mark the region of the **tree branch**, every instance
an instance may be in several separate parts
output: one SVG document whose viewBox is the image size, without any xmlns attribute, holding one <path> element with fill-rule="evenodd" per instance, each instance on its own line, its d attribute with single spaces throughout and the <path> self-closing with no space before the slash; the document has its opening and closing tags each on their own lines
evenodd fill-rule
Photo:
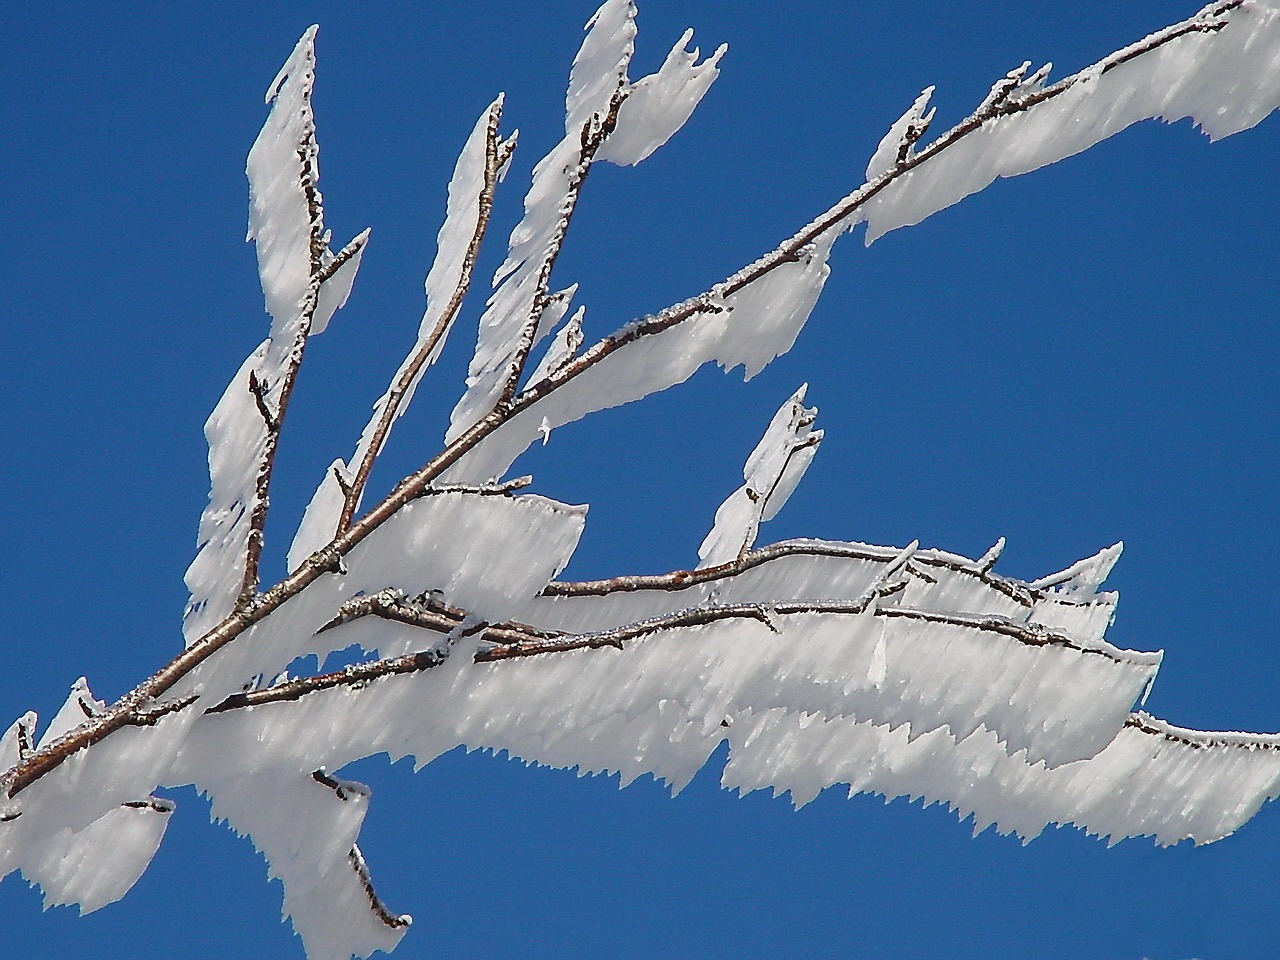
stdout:
<svg viewBox="0 0 1280 960">
<path fill-rule="evenodd" d="M 511 403 L 535 342 L 542 315 L 550 300 L 548 292 L 551 273 L 560 254 L 581 193 L 597 152 L 616 127 L 619 110 L 627 95 L 620 87 L 612 97 L 608 110 L 603 119 L 596 114 L 583 125 L 580 140 L 581 144 L 577 167 L 568 185 L 556 230 L 540 264 L 535 291 L 509 374 L 495 409 L 503 410 Z"/>
<path fill-rule="evenodd" d="M 797 257 L 804 246 L 848 217 L 884 189 L 991 121 L 1027 110 L 1058 97 L 1081 81 L 1080 73 L 1042 90 L 990 103 L 885 174 L 855 190 L 771 252 L 700 295 L 633 322 L 599 342 L 547 378 L 528 387 L 472 425 L 327 546 L 270 589 L 255 594 L 265 508 L 260 518 L 255 509 L 255 536 L 250 538 L 252 578 L 246 571 L 244 599 L 229 616 L 98 717 L 34 753 L 0 777 L 0 797 L 13 797 L 74 754 L 101 741 L 132 722 L 138 711 L 159 698 L 190 671 L 324 575 L 334 572 L 338 561 L 409 502 L 422 495 L 430 483 L 504 424 L 631 342 L 658 334 L 703 313 L 718 312 L 724 298 Z M 1224 24 L 1220 17 L 1241 7 L 1246 0 L 1226 0 L 1206 8 L 1196 17 L 1155 33 L 1137 44 L 1109 56 L 1089 70 L 1090 75 L 1107 72 L 1189 33 L 1215 31 Z M 266 490 L 276 446 L 272 441 L 268 462 L 259 477 L 259 490 Z M 296 366 L 283 387 L 282 400 L 291 393 Z M 295 361 L 301 357 L 301 344 L 295 344 Z M 308 197 L 318 199 L 313 183 Z M 278 405 L 277 416 L 283 416 L 284 403 Z"/>
<path fill-rule="evenodd" d="M 498 141 L 498 130 L 503 106 L 498 102 L 491 109 L 486 129 L 485 162 L 483 185 L 478 198 L 478 213 L 476 227 L 466 249 L 458 282 L 445 308 L 427 338 L 419 341 L 400 369 L 386 396 L 386 401 L 380 412 L 369 444 L 350 484 L 342 487 L 344 502 L 337 529 L 339 535 L 347 530 L 358 507 L 373 466 L 400 411 L 401 404 L 451 325 L 470 287 L 475 262 L 490 221 L 493 201 L 500 172 L 509 160 L 514 147 L 514 140 Z"/>
</svg>

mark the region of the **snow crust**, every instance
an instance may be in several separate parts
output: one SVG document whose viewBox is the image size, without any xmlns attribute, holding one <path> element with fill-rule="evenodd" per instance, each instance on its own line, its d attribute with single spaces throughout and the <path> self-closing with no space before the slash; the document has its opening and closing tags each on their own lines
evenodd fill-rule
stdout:
<svg viewBox="0 0 1280 960">
<path fill-rule="evenodd" d="M 717 510 L 713 526 L 699 549 L 700 567 L 714 566 L 735 561 L 754 545 L 760 523 L 773 517 L 793 492 L 815 454 L 824 433 L 810 429 L 818 410 L 802 405 L 808 384 L 804 384 L 775 413 L 764 435 L 747 460 L 743 473 L 745 484 L 733 493 Z"/>
<path fill-rule="evenodd" d="M 1210 6 L 1186 23 L 1223 24 L 1219 29 L 1190 32 L 1102 72 L 1095 66 L 1074 75 L 1063 93 L 1030 109 L 990 120 L 883 189 L 862 208 L 868 244 L 891 230 L 914 224 L 980 190 L 998 178 L 1019 176 L 1082 151 L 1141 120 L 1156 118 L 1171 122 L 1188 117 L 1213 140 L 1253 127 L 1280 105 L 1280 12 L 1272 1 L 1250 2 L 1218 17 L 1209 16 Z M 882 141 L 868 169 L 868 179 L 874 179 L 873 171 L 884 172 L 888 154 Z M 1037 83 L 1020 88 L 1018 94 L 1036 93 Z"/>
</svg>

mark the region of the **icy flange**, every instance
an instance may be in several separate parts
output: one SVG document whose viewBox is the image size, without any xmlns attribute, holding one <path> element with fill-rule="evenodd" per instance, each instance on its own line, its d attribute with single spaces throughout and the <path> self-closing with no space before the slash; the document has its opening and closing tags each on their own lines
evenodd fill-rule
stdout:
<svg viewBox="0 0 1280 960">
<path fill-rule="evenodd" d="M 1049 823 L 1070 824 L 1114 842 L 1127 837 L 1150 835 L 1162 846 L 1188 839 L 1205 844 L 1229 835 L 1254 815 L 1262 803 L 1280 794 L 1280 736 L 1209 733 L 1176 727 L 1142 713 L 1131 716 L 1115 739 L 1097 756 L 1051 769 L 1006 753 L 989 730 L 979 729 L 958 741 L 943 729 L 910 738 L 909 730 L 777 710 L 736 714 L 726 735 L 732 747 L 721 784 L 745 792 L 760 789 L 791 793 L 794 804 L 803 805 L 828 786 L 849 783 L 849 795 L 866 792 L 946 804 L 963 818 L 973 816 L 976 833 L 993 824 L 1000 833 L 1015 833 L 1026 841 L 1038 836 Z"/>
</svg>

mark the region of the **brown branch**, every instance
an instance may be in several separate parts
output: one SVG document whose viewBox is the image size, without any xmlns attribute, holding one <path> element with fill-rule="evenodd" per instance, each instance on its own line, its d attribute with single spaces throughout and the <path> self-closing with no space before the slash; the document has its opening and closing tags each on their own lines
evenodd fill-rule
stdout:
<svg viewBox="0 0 1280 960">
<path fill-rule="evenodd" d="M 1280 750 L 1280 734 L 1253 734 L 1240 732 L 1200 731 L 1177 727 L 1143 712 L 1130 715 L 1124 726 L 1145 734 L 1155 736 L 1196 749 L 1235 748 L 1250 750 Z"/>
<path fill-rule="evenodd" d="M 802 248 L 832 226 L 844 220 L 887 187 L 987 123 L 1053 99 L 1080 82 L 1080 73 L 1022 98 L 1007 98 L 978 112 L 882 176 L 854 191 L 773 251 L 701 295 L 634 322 L 596 344 L 555 373 L 517 394 L 503 409 L 491 411 L 400 484 L 324 550 L 318 552 L 272 588 L 237 606 L 230 615 L 101 715 L 45 747 L 0 776 L 0 797 L 13 797 L 80 750 L 92 746 L 131 723 L 132 715 L 156 700 L 200 664 L 325 574 L 335 572 L 342 557 L 429 487 L 430 483 L 504 424 L 629 343 L 659 333 L 706 312 L 718 312 L 724 297 L 763 277 L 783 263 L 794 261 Z M 1206 8 L 1204 14 L 1168 28 L 1106 58 L 1092 69 L 1102 74 L 1189 33 L 1219 29 L 1220 23 L 1205 18 L 1220 17 L 1242 6 L 1245 0 L 1226 0 Z"/>
<path fill-rule="evenodd" d="M 619 110 L 627 95 L 620 85 L 612 97 L 607 113 L 602 117 L 594 114 L 584 125 L 580 134 L 580 149 L 578 161 L 561 206 L 561 215 L 555 232 L 540 264 L 535 292 L 508 376 L 496 406 L 497 410 L 505 410 L 511 403 L 535 342 L 542 315 L 551 299 L 548 292 L 551 273 L 560 254 L 579 199 L 597 152 L 616 127 Z"/>
<path fill-rule="evenodd" d="M 478 198 L 478 211 L 476 227 L 466 249 L 458 282 L 442 314 L 426 339 L 421 340 L 402 365 L 385 396 L 385 402 L 379 412 L 371 441 L 349 484 L 341 483 L 344 501 L 336 533 L 341 534 L 347 530 L 358 507 L 374 464 L 399 413 L 402 402 L 418 378 L 423 367 L 451 326 L 470 287 L 475 262 L 490 221 L 494 196 L 500 172 L 510 158 L 515 145 L 513 140 L 499 142 L 498 135 L 502 106 L 500 100 L 491 108 L 486 130 L 484 182 Z"/>
<path fill-rule="evenodd" d="M 603 596 L 616 592 L 632 592 L 646 590 L 679 591 L 696 585 L 732 578 L 755 567 L 791 556 L 835 557 L 892 563 L 898 554 L 896 550 L 882 550 L 857 544 L 810 541 L 786 541 L 750 551 L 738 560 L 715 566 L 692 570 L 683 570 L 657 575 L 630 575 L 593 581 L 570 582 L 552 581 L 542 591 L 543 596 Z M 908 572 L 932 582 L 937 580 L 925 574 L 919 567 L 934 567 L 973 577 L 1027 607 L 1031 607 L 1040 596 L 1040 591 L 1031 591 L 1023 584 L 948 557 L 924 550 L 911 555 Z M 1056 598 L 1070 603 L 1069 598 Z"/>
<path fill-rule="evenodd" d="M 797 602 L 721 605 L 696 607 L 609 630 L 577 634 L 548 632 L 513 621 L 498 625 L 476 624 L 470 634 L 480 643 L 472 662 L 480 664 L 589 649 L 625 649 L 626 643 L 660 632 L 703 626 L 724 620 L 745 619 L 761 622 L 773 633 L 779 632 L 774 617 L 800 615 L 857 616 L 865 614 L 873 601 L 893 596 L 904 587 L 903 581 L 881 584 L 857 601 Z M 295 701 L 314 692 L 342 687 L 359 688 L 381 677 L 413 674 L 437 667 L 448 657 L 447 651 L 431 650 L 352 666 L 340 671 L 291 681 L 270 688 L 235 694 L 205 711 L 206 715 L 274 703 Z M 994 616 L 945 615 L 899 607 L 877 605 L 873 616 L 911 619 L 998 635 L 1032 647 L 1056 646 L 1082 654 L 1102 656 L 1116 663 L 1135 662 L 1121 651 L 1083 646 L 1067 636 Z M 371 615 L 446 635 L 465 626 L 466 618 L 461 611 L 409 600 L 385 592 L 360 599 L 369 601 L 358 609 L 353 606 L 343 623 Z M 1150 656 L 1138 654 L 1140 662 Z"/>
<path fill-rule="evenodd" d="M 370 908 L 382 923 L 396 929 L 407 927 L 412 923 L 411 917 L 407 915 L 397 915 L 389 910 L 378 895 L 373 885 L 367 864 L 358 846 L 354 844 L 348 854 L 349 863 L 360 881 L 370 904 Z"/>
<path fill-rule="evenodd" d="M 264 545 L 264 532 L 270 505 L 269 490 L 284 419 L 303 359 L 323 283 L 360 252 L 366 244 L 369 232 L 365 231 L 352 240 L 342 251 L 327 262 L 323 261 L 323 252 L 327 250 L 324 238 L 319 192 L 316 186 L 314 126 L 309 124 L 308 133 L 311 149 L 309 157 L 300 148 L 299 155 L 304 161 L 302 183 L 311 213 L 312 249 L 310 285 L 301 312 L 298 329 L 289 355 L 274 411 L 270 410 L 265 396 L 254 393 L 267 428 L 263 454 L 260 462 L 247 546 L 247 558 L 238 607 L 250 607 L 258 597 L 260 559 Z M 257 381 L 256 374 L 250 374 L 251 390 Z"/>
</svg>

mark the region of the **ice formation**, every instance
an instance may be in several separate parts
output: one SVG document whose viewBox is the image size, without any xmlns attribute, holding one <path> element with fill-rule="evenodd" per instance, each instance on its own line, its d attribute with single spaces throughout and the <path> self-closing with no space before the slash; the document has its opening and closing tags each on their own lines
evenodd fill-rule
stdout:
<svg viewBox="0 0 1280 960">
<path fill-rule="evenodd" d="M 700 63 L 686 32 L 654 75 L 629 81 L 636 11 L 628 0 L 606 0 L 591 20 L 568 85 L 564 139 L 539 163 L 483 317 L 465 392 L 454 411 L 445 450 L 358 519 L 365 476 L 455 323 L 493 197 L 515 143 L 498 135 L 502 97 L 480 114 L 454 170 L 418 336 L 354 449 L 327 469 L 289 550 L 289 577 L 263 592 L 256 577 L 276 442 L 308 336 L 321 332 L 351 292 L 368 232 L 333 254 L 323 227 L 313 112 L 314 28 L 305 34 L 267 93 L 270 114 L 249 155 L 250 237 L 255 241 L 271 333 L 243 364 L 206 424 L 212 489 L 187 580 L 186 652 L 114 706 L 95 699 L 83 677 L 38 739 L 35 713 L 24 714 L 0 737 L 0 876 L 19 869 L 53 904 L 78 903 L 86 913 L 122 897 L 150 862 L 174 807 L 154 789 L 193 783 L 211 797 L 214 815 L 252 838 L 285 888 L 284 909 L 313 959 L 337 960 L 395 947 L 410 923 L 380 901 L 356 842 L 370 791 L 327 772 L 380 751 L 423 764 L 458 745 L 630 780 L 648 773 L 679 789 L 727 742 L 726 788 L 788 792 L 801 805 L 829 786 L 946 803 L 975 824 L 1033 838 L 1050 823 L 1074 824 L 1096 835 L 1210 842 L 1230 834 L 1280 791 L 1280 735 L 1196 732 L 1132 710 L 1153 682 L 1163 654 L 1119 649 L 1104 638 L 1118 597 L 1100 589 L 1121 551 L 1120 543 L 1036 581 L 1022 582 L 994 571 L 1004 539 L 977 560 L 935 549 L 801 539 L 755 548 L 757 533 L 793 492 L 821 439 L 802 387 L 780 407 L 743 469 L 744 483 L 717 511 L 696 569 L 587 582 L 558 582 L 583 531 L 587 509 L 521 491 L 529 480 L 498 482 L 522 451 L 560 425 L 679 384 L 708 362 L 752 376 L 792 345 L 826 283 L 834 240 L 861 221 L 869 239 L 920 220 L 990 183 L 1074 154 L 1142 118 L 1191 116 L 1214 138 L 1250 127 L 1280 104 L 1280 11 L 1273 0 L 1225 0 L 1052 86 L 1026 63 L 998 81 L 973 116 L 928 144 L 930 87 L 888 131 L 867 166 L 867 183 L 775 250 L 699 296 L 628 324 L 586 349 L 576 285 L 552 289 L 551 273 L 592 162 L 639 163 L 680 129 L 716 77 L 724 46 Z M 290 677 L 289 668 L 356 643 L 369 656 L 344 670 Z M 529 365 L 535 345 L 555 333 L 539 362 Z"/>
</svg>

